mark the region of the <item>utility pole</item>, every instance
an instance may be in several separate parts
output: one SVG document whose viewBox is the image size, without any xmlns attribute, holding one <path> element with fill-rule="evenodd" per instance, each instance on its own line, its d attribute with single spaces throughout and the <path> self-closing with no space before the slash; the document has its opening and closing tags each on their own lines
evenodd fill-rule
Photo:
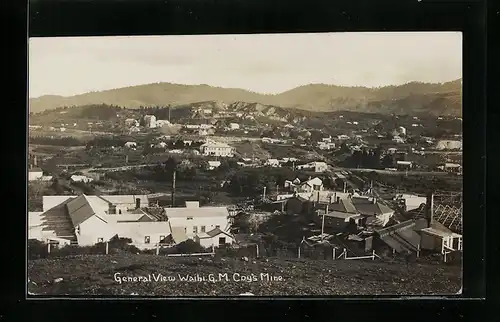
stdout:
<svg viewBox="0 0 500 322">
<path fill-rule="evenodd" d="M 266 186 L 264 186 L 263 189 L 263 202 L 265 200 L 266 194 Z"/>
<path fill-rule="evenodd" d="M 172 184 L 171 200 L 171 204 L 173 208 L 175 205 L 175 198 L 176 180 L 176 172 L 175 169 L 173 173 Z"/>
<path fill-rule="evenodd" d="M 324 230 L 325 216 L 327 212 L 328 214 L 328 206 L 329 206 L 327 203 L 325 214 L 323 214 L 322 219 L 321 237 L 322 242 L 324 238 Z"/>
<path fill-rule="evenodd" d="M 170 124 L 171 116 L 171 112 L 170 114 L 171 108 L 170 104 L 168 107 L 168 120 Z"/>
</svg>

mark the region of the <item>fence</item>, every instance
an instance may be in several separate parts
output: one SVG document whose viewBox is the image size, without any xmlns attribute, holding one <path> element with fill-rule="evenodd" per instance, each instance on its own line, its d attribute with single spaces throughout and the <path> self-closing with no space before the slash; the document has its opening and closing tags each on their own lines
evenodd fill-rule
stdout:
<svg viewBox="0 0 500 322">
<path fill-rule="evenodd" d="M 84 247 L 73 245 L 62 247 L 50 244 L 46 244 L 39 242 L 35 245 L 28 245 L 28 252 L 30 259 L 49 257 L 62 257 L 76 255 L 103 255 L 116 254 L 125 252 L 133 254 L 145 254 L 161 256 L 174 257 L 205 256 L 243 258 L 273 257 L 289 259 L 296 259 L 337 260 L 341 259 L 348 260 L 381 258 L 374 251 L 370 254 L 359 256 L 347 248 L 343 248 L 327 243 L 329 242 L 313 244 L 303 240 L 299 246 L 291 245 L 282 246 L 264 245 L 258 243 L 248 244 L 241 246 L 227 246 L 204 248 L 193 242 L 179 244 L 174 246 L 165 244 L 142 244 L 106 242 Z"/>
</svg>

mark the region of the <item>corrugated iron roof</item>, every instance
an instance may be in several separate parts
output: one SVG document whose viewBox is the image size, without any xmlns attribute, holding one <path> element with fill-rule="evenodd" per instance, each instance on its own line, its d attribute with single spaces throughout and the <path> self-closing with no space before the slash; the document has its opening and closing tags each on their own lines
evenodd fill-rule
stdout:
<svg viewBox="0 0 500 322">
<path fill-rule="evenodd" d="M 79 225 L 96 214 L 94 210 L 86 198 L 86 196 L 82 194 L 76 198 L 68 202 L 66 205 L 67 210 L 72 222 L 74 227 Z"/>
<path fill-rule="evenodd" d="M 175 217 L 228 217 L 229 213 L 226 207 L 202 207 L 198 208 L 165 208 L 166 215 L 170 218 Z"/>
</svg>

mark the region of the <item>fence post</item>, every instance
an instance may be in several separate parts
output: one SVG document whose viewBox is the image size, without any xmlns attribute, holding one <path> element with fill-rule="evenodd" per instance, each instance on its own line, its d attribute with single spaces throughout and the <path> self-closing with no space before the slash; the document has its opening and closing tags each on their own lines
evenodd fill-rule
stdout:
<svg viewBox="0 0 500 322">
<path fill-rule="evenodd" d="M 347 252 L 345 248 L 344 249 L 344 259 L 347 259 Z"/>
<path fill-rule="evenodd" d="M 300 259 L 301 254 L 301 250 L 300 247 L 301 249 L 301 244 L 299 244 L 298 251 L 298 258 Z"/>
<path fill-rule="evenodd" d="M 332 250 L 333 260 L 336 260 L 336 249 L 334 246 Z"/>
<path fill-rule="evenodd" d="M 215 254 L 215 247 L 212 243 L 212 253 Z"/>
<path fill-rule="evenodd" d="M 109 244 L 107 240 L 105 246 L 105 252 L 107 256 L 109 252 Z"/>
<path fill-rule="evenodd" d="M 375 260 L 375 250 L 372 250 L 372 260 Z"/>
<path fill-rule="evenodd" d="M 420 243 L 418 243 L 417 248 L 417 253 L 416 254 L 418 259 L 420 256 Z"/>
<path fill-rule="evenodd" d="M 160 243 L 157 243 L 156 248 L 156 255 L 159 255 L 159 247 Z"/>
<path fill-rule="evenodd" d="M 259 257 L 259 246 L 260 245 L 256 244 L 256 255 L 258 259 Z"/>
<path fill-rule="evenodd" d="M 50 240 L 47 245 L 48 249 L 47 247 L 48 251 L 48 254 L 52 253 L 51 252 L 51 247 Z"/>
</svg>

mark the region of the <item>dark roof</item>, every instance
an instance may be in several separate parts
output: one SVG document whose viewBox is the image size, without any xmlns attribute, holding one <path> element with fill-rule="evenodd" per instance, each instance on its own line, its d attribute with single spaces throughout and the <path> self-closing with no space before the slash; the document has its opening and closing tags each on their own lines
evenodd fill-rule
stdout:
<svg viewBox="0 0 500 322">
<path fill-rule="evenodd" d="M 227 235 L 231 237 L 229 234 L 223 231 L 219 228 L 215 228 L 213 229 L 208 232 L 206 232 L 207 235 L 211 237 L 214 237 L 222 233 L 223 234 Z"/>
<path fill-rule="evenodd" d="M 93 209 L 87 200 L 85 195 L 81 195 L 68 202 L 66 205 L 67 210 L 72 222 L 74 227 L 79 225 L 88 219 L 92 217 L 95 213 Z"/>
<path fill-rule="evenodd" d="M 386 243 L 389 246 L 394 249 L 398 252 L 409 252 L 416 251 L 421 238 L 419 234 L 415 232 L 415 226 L 416 222 L 412 220 L 409 220 L 383 229 L 381 229 L 376 231 L 376 232 L 380 239 Z"/>
<path fill-rule="evenodd" d="M 69 198 L 63 202 L 51 208 L 44 212 L 40 216 L 41 220 L 44 226 L 43 231 L 51 230 L 56 230 L 59 224 L 60 218 L 68 218 L 68 213 L 66 207 L 67 204 L 75 198 Z"/>
<path fill-rule="evenodd" d="M 325 215 L 325 216 L 330 217 L 338 218 L 343 219 L 360 216 L 359 214 L 343 212 L 333 211 Z"/>
<path fill-rule="evenodd" d="M 373 214 L 379 215 L 388 213 L 393 212 L 393 210 L 383 204 L 378 202 L 374 203 L 371 199 L 365 198 L 359 198 L 353 197 L 352 199 L 352 203 L 354 207 L 358 210 L 358 212 L 364 215 L 375 215 Z"/>
<path fill-rule="evenodd" d="M 348 199 L 340 199 L 338 203 L 329 204 L 329 209 L 333 212 L 340 212 L 352 214 L 358 214 L 359 212 L 353 204 L 351 200 L 352 199 L 346 198 Z"/>
</svg>

